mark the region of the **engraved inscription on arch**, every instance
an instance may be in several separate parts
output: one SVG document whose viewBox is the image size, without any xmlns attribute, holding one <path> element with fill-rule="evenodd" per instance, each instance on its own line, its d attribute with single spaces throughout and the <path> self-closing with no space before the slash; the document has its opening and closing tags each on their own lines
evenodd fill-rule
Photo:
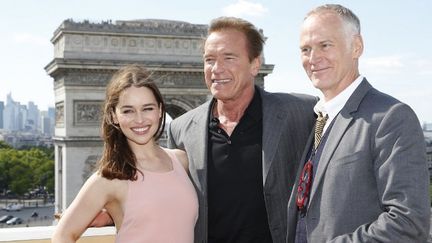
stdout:
<svg viewBox="0 0 432 243">
<path fill-rule="evenodd" d="M 106 71 L 102 72 L 97 72 L 86 70 L 77 70 L 79 71 L 70 72 L 66 78 L 65 76 L 64 83 L 64 84 L 69 85 L 91 86 L 100 86 L 105 87 L 108 82 L 111 79 L 113 72 Z"/>
<path fill-rule="evenodd" d="M 83 34 L 65 34 L 66 42 L 66 49 L 75 52 L 90 53 L 95 52 L 110 53 L 114 52 L 121 53 L 130 53 L 132 52 L 142 54 L 161 54 L 161 53 L 169 55 L 189 55 L 201 57 L 202 53 L 200 47 L 201 40 L 196 38 L 154 37 L 144 36 L 138 37 L 126 36 L 107 36 Z"/>
<path fill-rule="evenodd" d="M 201 73 L 178 72 L 170 72 L 172 73 L 165 72 L 167 73 L 162 73 L 158 74 L 158 77 L 155 77 L 156 82 L 158 83 L 159 87 L 180 86 L 185 88 L 186 87 L 192 87 L 205 88 L 204 83 L 205 85 L 203 74 Z"/>
<path fill-rule="evenodd" d="M 110 42 L 112 47 L 118 47 L 120 44 L 120 38 L 118 37 L 112 37 L 108 39 L 112 40 Z"/>
</svg>

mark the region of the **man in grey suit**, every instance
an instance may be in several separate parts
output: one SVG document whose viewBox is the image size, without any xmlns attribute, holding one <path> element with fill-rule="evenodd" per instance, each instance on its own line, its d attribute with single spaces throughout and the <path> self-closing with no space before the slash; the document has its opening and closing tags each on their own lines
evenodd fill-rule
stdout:
<svg viewBox="0 0 432 243">
<path fill-rule="evenodd" d="M 314 108 L 317 114 L 321 113 L 327 120 L 320 143 L 316 149 L 312 148 L 313 136 L 310 138 L 302 160 L 306 164 L 299 166 L 295 188 L 290 198 L 288 212 L 288 233 L 287 242 L 307 242 L 311 243 L 334 242 L 383 242 L 400 243 L 426 242 L 430 223 L 429 176 L 426 164 L 424 138 L 418 119 L 411 108 L 392 97 L 374 89 L 365 78 L 359 74 L 358 62 L 363 50 L 359 19 L 348 9 L 342 6 L 330 4 L 321 6 L 308 13 L 303 23 L 300 38 L 301 57 L 304 69 L 315 87 L 321 90 L 323 97 Z"/>
<path fill-rule="evenodd" d="M 204 66 L 205 82 L 213 96 L 211 100 L 171 122 L 168 133 L 170 147 L 183 149 L 188 153 L 190 176 L 196 188 L 199 200 L 199 216 L 195 229 L 195 242 L 252 243 L 285 242 L 287 203 L 291 192 L 302 151 L 314 122 L 313 106 L 316 102 L 315 98 L 303 95 L 277 94 L 269 93 L 254 85 L 254 79 L 260 69 L 264 39 L 260 32 L 250 23 L 242 19 L 227 17 L 221 17 L 212 21 L 204 45 Z"/>
</svg>

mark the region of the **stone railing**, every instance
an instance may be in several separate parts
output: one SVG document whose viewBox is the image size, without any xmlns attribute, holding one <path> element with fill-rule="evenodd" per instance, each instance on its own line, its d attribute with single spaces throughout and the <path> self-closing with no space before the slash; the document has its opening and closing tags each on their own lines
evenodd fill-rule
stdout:
<svg viewBox="0 0 432 243">
<path fill-rule="evenodd" d="M 0 229 L 0 242 L 9 243 L 51 243 L 50 239 L 54 231 L 55 226 L 43 226 L 39 227 L 28 227 L 6 228 Z M 96 243 L 100 242 L 109 243 L 114 243 L 115 229 L 114 227 L 104 227 L 100 228 L 89 228 L 77 242 L 80 243 Z"/>
</svg>

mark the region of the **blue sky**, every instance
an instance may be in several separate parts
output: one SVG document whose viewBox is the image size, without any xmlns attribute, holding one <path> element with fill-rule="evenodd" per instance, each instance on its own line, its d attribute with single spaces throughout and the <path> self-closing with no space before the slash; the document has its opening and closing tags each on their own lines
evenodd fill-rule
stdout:
<svg viewBox="0 0 432 243">
<path fill-rule="evenodd" d="M 263 30 L 267 40 L 264 52 L 266 63 L 275 65 L 274 72 L 266 77 L 265 86 L 268 91 L 296 92 L 320 95 L 318 91 L 314 89 L 301 66 L 299 52 L 299 28 L 304 16 L 311 8 L 326 3 L 339 3 L 353 10 L 361 20 L 365 51 L 360 60 L 360 71 L 376 88 L 397 98 L 411 106 L 418 115 L 420 122 L 432 122 L 432 44 L 432 29 L 431 0 L 384 0 L 340 1 L 300 0 L 229 0 L 207 1 L 189 0 L 177 1 L 159 0 L 155 1 L 135 0 L 42 0 L 16 0 L 1 2 L 0 27 L 0 64 L 2 72 L 0 76 L 0 100 L 6 101 L 6 94 L 10 92 L 15 100 L 25 104 L 32 99 L 42 110 L 54 105 L 53 79 L 45 73 L 44 68 L 53 58 L 53 47 L 50 40 L 55 30 L 63 20 L 70 18 L 76 21 L 88 20 L 96 22 L 106 20 L 161 19 L 179 20 L 197 24 L 208 24 L 210 20 L 218 16 L 227 15 L 245 18 Z"/>
</svg>

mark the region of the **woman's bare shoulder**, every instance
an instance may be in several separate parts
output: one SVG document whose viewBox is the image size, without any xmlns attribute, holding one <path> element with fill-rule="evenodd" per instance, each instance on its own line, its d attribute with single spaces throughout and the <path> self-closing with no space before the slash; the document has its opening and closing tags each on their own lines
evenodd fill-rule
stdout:
<svg viewBox="0 0 432 243">
<path fill-rule="evenodd" d="M 101 191 L 105 191 L 107 195 L 114 196 L 120 195 L 119 194 L 119 193 L 126 192 L 128 187 L 127 180 L 113 179 L 109 179 L 105 177 L 103 177 L 101 173 L 97 172 L 96 172 L 87 180 Z"/>
<path fill-rule="evenodd" d="M 182 150 L 178 149 L 164 149 L 173 152 L 177 158 L 183 166 L 184 167 L 187 172 L 188 170 L 188 160 L 186 152 Z"/>
</svg>

